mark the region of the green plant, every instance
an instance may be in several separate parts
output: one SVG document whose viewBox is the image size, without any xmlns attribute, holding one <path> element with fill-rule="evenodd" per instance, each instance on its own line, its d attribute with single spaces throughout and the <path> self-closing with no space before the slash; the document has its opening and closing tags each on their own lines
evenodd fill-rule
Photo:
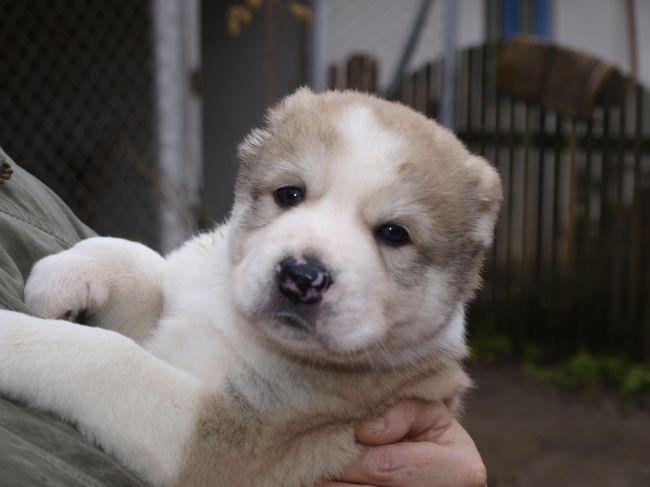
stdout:
<svg viewBox="0 0 650 487">
<path fill-rule="evenodd" d="M 634 364 L 626 370 L 621 383 L 621 390 L 625 395 L 630 396 L 645 393 L 650 393 L 650 365 L 644 364 Z"/>
<path fill-rule="evenodd" d="M 470 340 L 471 360 L 480 363 L 491 363 L 518 360 L 522 365 L 522 371 L 527 376 L 562 389 L 574 390 L 586 396 L 593 396 L 606 390 L 615 391 L 621 395 L 626 402 L 638 397 L 650 394 L 650 363 L 638 363 L 624 357 L 608 355 L 597 355 L 585 350 L 581 350 L 562 361 L 552 361 L 538 345 L 529 342 L 516 347 L 510 336 L 496 331 L 490 327 L 475 333 Z"/>
<path fill-rule="evenodd" d="M 622 357 L 594 355 L 586 351 L 580 351 L 565 361 L 557 364 L 543 365 L 530 362 L 524 363 L 523 372 L 528 375 L 561 388 L 575 390 L 586 396 L 591 396 L 601 392 L 606 389 L 613 389 L 619 392 L 626 400 L 630 400 L 634 397 L 650 393 L 650 364 L 636 363 Z"/>
<path fill-rule="evenodd" d="M 587 396 L 594 395 L 602 390 L 602 374 L 601 367 L 596 358 L 586 352 L 579 352 L 570 358 L 565 362 L 553 365 L 541 365 L 530 362 L 524 363 L 523 371 L 527 375 L 542 381 L 550 383 L 561 388 L 575 390 L 580 392 Z"/>
<path fill-rule="evenodd" d="M 471 360 L 484 363 L 492 363 L 513 358 L 514 348 L 513 343 L 509 336 L 501 333 L 488 331 L 484 331 L 473 336 L 470 342 Z"/>
</svg>

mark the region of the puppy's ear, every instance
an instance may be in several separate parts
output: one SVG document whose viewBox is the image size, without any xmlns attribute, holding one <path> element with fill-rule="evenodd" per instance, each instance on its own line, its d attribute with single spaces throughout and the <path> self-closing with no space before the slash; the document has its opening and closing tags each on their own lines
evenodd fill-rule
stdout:
<svg viewBox="0 0 650 487">
<path fill-rule="evenodd" d="M 254 129 L 247 135 L 238 147 L 238 153 L 240 162 L 245 163 L 251 162 L 258 154 L 261 148 L 272 133 L 274 129 L 283 123 L 290 117 L 292 113 L 308 108 L 314 100 L 314 93 L 307 87 L 301 87 L 294 93 L 286 97 L 273 107 L 269 108 L 265 115 L 263 127 Z"/>
<path fill-rule="evenodd" d="M 470 175 L 474 191 L 477 197 L 478 209 L 478 217 L 476 221 L 473 234 L 474 238 L 488 248 L 492 244 L 495 226 L 503 197 L 500 177 L 497 171 L 491 164 L 481 157 L 472 155 L 464 161 L 464 167 Z"/>
<path fill-rule="evenodd" d="M 275 106 L 269 109 L 266 115 L 267 124 L 272 125 L 281 124 L 293 113 L 309 108 L 315 99 L 314 93 L 307 87 L 302 87 L 292 94 L 286 97 Z"/>
<path fill-rule="evenodd" d="M 238 146 L 237 150 L 239 162 L 243 165 L 247 165 L 253 162 L 257 157 L 261 149 L 270 135 L 270 131 L 265 128 L 255 128 L 249 132 Z"/>
</svg>

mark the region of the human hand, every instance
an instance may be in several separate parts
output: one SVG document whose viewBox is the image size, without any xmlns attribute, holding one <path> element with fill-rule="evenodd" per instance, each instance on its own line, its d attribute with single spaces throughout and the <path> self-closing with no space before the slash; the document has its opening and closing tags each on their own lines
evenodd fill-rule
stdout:
<svg viewBox="0 0 650 487">
<path fill-rule="evenodd" d="M 365 445 L 359 461 L 349 468 L 338 480 L 326 483 L 323 487 L 347 487 L 355 485 L 386 487 L 421 487 L 430 486 L 461 487 L 484 487 L 486 483 L 486 470 L 476 446 L 469 435 L 443 404 L 436 402 L 426 402 L 414 400 L 405 400 L 392 407 L 380 418 L 364 422 L 357 431 L 357 440 Z"/>
</svg>

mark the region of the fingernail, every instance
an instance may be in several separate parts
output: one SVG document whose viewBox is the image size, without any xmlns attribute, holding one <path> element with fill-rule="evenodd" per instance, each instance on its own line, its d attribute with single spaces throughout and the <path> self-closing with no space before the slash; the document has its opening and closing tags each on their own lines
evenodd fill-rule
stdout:
<svg viewBox="0 0 650 487">
<path fill-rule="evenodd" d="M 376 417 L 378 418 L 373 418 L 367 421 L 366 423 L 366 427 L 372 430 L 377 431 L 383 431 L 386 427 L 384 419 L 380 417 Z"/>
</svg>

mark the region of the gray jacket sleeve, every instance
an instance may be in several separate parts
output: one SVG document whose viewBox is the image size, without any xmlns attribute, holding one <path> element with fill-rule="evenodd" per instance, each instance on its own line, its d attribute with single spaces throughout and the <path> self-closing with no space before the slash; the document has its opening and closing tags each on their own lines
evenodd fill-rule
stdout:
<svg viewBox="0 0 650 487">
<path fill-rule="evenodd" d="M 50 486 L 54 487 L 85 486 L 139 486 L 144 484 L 102 452 L 91 445 L 70 426 L 49 415 L 0 398 L 0 486 Z M 0 149 L 0 307 L 31 314 L 23 303 L 23 286 L 32 266 L 40 258 L 67 248 L 79 241 L 94 235 L 49 188 L 17 165 Z"/>
</svg>

